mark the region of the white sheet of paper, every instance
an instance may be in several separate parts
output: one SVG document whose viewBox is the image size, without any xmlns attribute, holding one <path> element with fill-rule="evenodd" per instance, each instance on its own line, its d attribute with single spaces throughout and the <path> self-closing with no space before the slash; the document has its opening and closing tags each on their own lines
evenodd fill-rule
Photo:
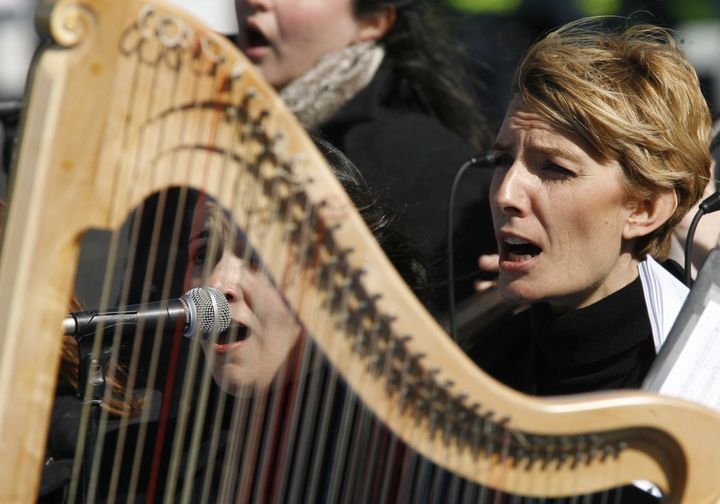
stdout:
<svg viewBox="0 0 720 504">
<path fill-rule="evenodd" d="M 720 304 L 714 300 L 710 300 L 697 321 L 692 333 L 680 352 L 671 372 L 664 381 L 660 390 L 661 393 L 694 401 L 715 409 L 720 410 Z"/>
</svg>

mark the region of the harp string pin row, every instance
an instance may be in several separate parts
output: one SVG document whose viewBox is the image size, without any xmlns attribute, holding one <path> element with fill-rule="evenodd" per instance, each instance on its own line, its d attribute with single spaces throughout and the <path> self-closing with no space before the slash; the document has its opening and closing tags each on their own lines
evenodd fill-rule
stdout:
<svg viewBox="0 0 720 504">
<path fill-rule="evenodd" d="M 410 405 L 413 398 L 417 396 L 417 392 L 413 381 L 414 377 L 413 372 L 416 365 L 416 359 L 406 357 L 400 361 L 402 364 L 402 382 L 399 393 L 400 395 L 400 410 L 404 413 Z"/>
<path fill-rule="evenodd" d="M 484 421 L 483 434 L 485 441 L 484 451 L 489 457 L 497 452 L 499 445 L 497 441 L 499 429 L 498 428 L 498 424 L 491 419 L 494 417 L 494 412 L 490 411 L 484 415 Z"/>
<path fill-rule="evenodd" d="M 401 383 L 401 373 L 392 367 L 387 374 L 386 379 L 386 391 L 388 394 L 392 394 L 398 391 L 400 387 Z"/>
<path fill-rule="evenodd" d="M 455 437 L 457 446 L 462 449 L 467 439 L 467 434 L 469 427 L 469 423 L 470 413 L 465 404 L 468 398 L 468 393 L 460 393 L 459 395 L 451 399 L 447 408 L 448 426 L 446 429 L 446 442 L 449 442 L 450 438 Z"/>
<path fill-rule="evenodd" d="M 603 447 L 601 460 L 605 461 L 610 458 L 616 458 L 620 452 L 619 448 L 611 444 L 608 444 Z"/>
<path fill-rule="evenodd" d="M 588 435 L 580 435 L 575 438 L 575 457 L 573 461 L 573 467 L 580 465 L 585 460 L 588 464 L 592 460 L 595 449 L 593 445 L 592 437 Z"/>
<path fill-rule="evenodd" d="M 368 371 L 377 376 L 386 371 L 386 363 L 392 364 L 392 357 L 388 355 L 387 349 L 388 345 L 382 345 L 381 343 L 386 338 L 383 334 L 385 326 L 383 325 L 382 321 L 378 316 L 376 312 L 373 317 L 372 327 L 370 328 L 370 332 L 373 336 L 375 343 L 373 346 L 373 351 L 368 364 Z M 374 311 L 374 305 L 371 300 L 368 304 Z"/>
<path fill-rule="evenodd" d="M 410 384 L 404 381 L 399 390 L 399 403 L 400 411 L 404 413 L 407 409 L 411 402 L 414 395 L 414 391 Z"/>
<path fill-rule="evenodd" d="M 495 424 L 492 418 L 494 415 L 493 411 L 483 415 L 477 415 L 472 427 L 473 449 L 473 453 L 476 458 L 483 452 L 488 456 L 491 456 L 494 452 L 494 445 L 492 437 L 496 431 Z"/>
<path fill-rule="evenodd" d="M 535 459 L 539 461 L 543 470 L 548 467 L 554 458 L 554 448 L 556 445 L 555 441 L 550 437 L 538 436 L 534 442 L 536 449 L 534 452 Z"/>
<path fill-rule="evenodd" d="M 468 395 L 467 393 L 461 393 L 456 399 L 453 408 L 455 412 L 455 431 L 456 441 L 459 451 L 462 452 L 468 444 L 471 421 L 473 417 L 473 411 L 470 407 L 466 406 Z"/>
<path fill-rule="evenodd" d="M 515 429 L 506 427 L 506 433 L 508 444 L 507 448 L 509 457 L 513 459 L 512 463 L 513 467 L 517 467 L 523 460 L 527 461 L 526 467 L 529 468 L 531 466 L 533 459 L 533 447 L 530 441 L 525 434 Z"/>
<path fill-rule="evenodd" d="M 422 420 L 426 415 L 428 408 L 428 401 L 421 396 L 418 396 L 415 401 L 414 417 L 416 424 L 420 424 Z"/>
<path fill-rule="evenodd" d="M 429 401 L 428 414 L 430 439 L 433 440 L 441 422 L 443 416 L 441 412 L 443 407 L 444 407 L 442 398 L 444 397 L 442 386 L 438 384 L 436 377 L 440 372 L 439 368 L 432 368 L 427 373 L 425 381 L 428 392 Z"/>
<path fill-rule="evenodd" d="M 445 420 L 443 428 L 443 440 L 446 445 L 449 445 L 451 439 L 454 435 L 457 438 L 458 433 L 456 419 L 457 412 L 456 414 L 455 406 L 452 401 L 448 406 L 445 415 Z"/>
<path fill-rule="evenodd" d="M 587 444 L 584 436 L 581 435 L 575 438 L 575 444 L 573 458 L 571 465 L 572 469 L 578 467 L 587 457 Z"/>
<path fill-rule="evenodd" d="M 474 419 L 470 428 L 470 434 L 472 450 L 473 455 L 476 460 L 479 456 L 483 442 L 484 428 L 484 419 L 478 414 Z"/>
<path fill-rule="evenodd" d="M 592 461 L 597 457 L 600 452 L 599 448 L 602 444 L 602 440 L 600 436 L 596 435 L 588 435 L 588 445 L 587 450 L 588 462 Z"/>
<path fill-rule="evenodd" d="M 383 371 L 385 366 L 384 365 L 386 361 L 384 355 L 380 353 L 376 352 L 369 358 L 367 369 L 369 373 L 376 377 L 380 375 Z"/>
<path fill-rule="evenodd" d="M 431 406 L 429 411 L 428 418 L 428 424 L 430 436 L 430 440 L 434 440 L 437 431 L 440 427 L 439 423 L 440 424 L 442 419 L 442 415 L 435 408 Z"/>
<path fill-rule="evenodd" d="M 367 356 L 373 348 L 371 343 L 373 332 L 365 329 L 364 325 L 364 321 L 367 315 L 370 305 L 364 300 L 360 300 L 357 305 L 352 315 L 352 321 L 355 333 L 355 340 L 353 350 L 361 356 Z"/>
<path fill-rule="evenodd" d="M 561 464 L 567 461 L 569 457 L 573 456 L 576 450 L 576 446 L 572 439 L 568 437 L 564 436 L 560 438 L 558 448 L 559 455 L 558 459 Z"/>
<path fill-rule="evenodd" d="M 457 445 L 461 453 L 464 450 L 468 443 L 470 426 L 469 421 L 471 417 L 466 409 L 461 409 L 457 415 L 457 429 L 456 433 Z"/>
</svg>

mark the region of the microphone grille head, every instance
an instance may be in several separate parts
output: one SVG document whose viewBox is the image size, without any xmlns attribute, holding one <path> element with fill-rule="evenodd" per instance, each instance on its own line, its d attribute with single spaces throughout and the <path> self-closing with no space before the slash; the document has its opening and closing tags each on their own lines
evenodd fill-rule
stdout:
<svg viewBox="0 0 720 504">
<path fill-rule="evenodd" d="M 218 334 L 225 331 L 230 327 L 231 321 L 230 307 L 228 302 L 223 293 L 216 289 L 208 287 L 196 287 L 187 292 L 184 297 L 193 305 L 196 316 L 196 324 L 193 324 L 193 332 L 200 338 L 206 340 L 210 338 L 213 334 Z"/>
</svg>

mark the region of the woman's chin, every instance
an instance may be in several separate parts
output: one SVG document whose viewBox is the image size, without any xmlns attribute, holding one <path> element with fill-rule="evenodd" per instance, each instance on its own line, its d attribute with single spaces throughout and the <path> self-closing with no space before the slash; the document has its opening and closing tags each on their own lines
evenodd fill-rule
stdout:
<svg viewBox="0 0 720 504">
<path fill-rule="evenodd" d="M 238 398 L 245 398 L 256 397 L 267 391 L 268 387 L 259 387 L 254 384 L 249 385 L 243 382 L 232 383 L 228 382 L 225 386 L 221 386 L 224 392 Z"/>
<path fill-rule="evenodd" d="M 526 288 L 528 286 L 520 285 L 518 281 L 506 283 L 501 282 L 499 284 L 499 292 L 504 299 L 514 304 L 521 305 L 529 305 L 541 301 L 540 296 L 534 290 Z"/>
<path fill-rule="evenodd" d="M 253 397 L 264 393 L 268 391 L 272 385 L 273 381 L 273 376 L 267 377 L 261 372 L 251 372 L 251 370 L 238 368 L 237 365 L 217 365 L 213 371 L 213 377 L 216 383 L 223 391 L 236 397 Z"/>
</svg>

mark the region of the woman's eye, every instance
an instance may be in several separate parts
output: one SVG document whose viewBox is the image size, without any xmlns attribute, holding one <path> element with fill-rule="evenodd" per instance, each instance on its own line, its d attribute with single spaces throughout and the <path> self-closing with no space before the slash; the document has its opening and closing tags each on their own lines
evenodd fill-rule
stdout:
<svg viewBox="0 0 720 504">
<path fill-rule="evenodd" d="M 543 171 L 549 172 L 555 175 L 570 176 L 574 175 L 574 172 L 563 167 L 555 163 L 551 162 L 547 162 L 543 167 Z"/>
<path fill-rule="evenodd" d="M 498 153 L 494 158 L 494 163 L 495 167 L 507 167 L 512 165 L 514 161 L 512 157 L 506 153 Z"/>
<path fill-rule="evenodd" d="M 255 271 L 259 271 L 262 267 L 262 263 L 258 255 L 254 252 L 253 251 L 250 255 L 249 260 L 249 264 L 251 269 Z"/>
<path fill-rule="evenodd" d="M 247 242 L 242 239 L 236 239 L 233 248 L 233 252 L 235 256 L 243 260 L 251 269 L 256 271 L 261 269 L 262 265 L 261 260 L 254 250 Z"/>
<path fill-rule="evenodd" d="M 205 263 L 206 257 L 206 247 L 198 247 L 192 254 L 192 260 L 193 264 L 197 266 L 201 266 Z"/>
</svg>

